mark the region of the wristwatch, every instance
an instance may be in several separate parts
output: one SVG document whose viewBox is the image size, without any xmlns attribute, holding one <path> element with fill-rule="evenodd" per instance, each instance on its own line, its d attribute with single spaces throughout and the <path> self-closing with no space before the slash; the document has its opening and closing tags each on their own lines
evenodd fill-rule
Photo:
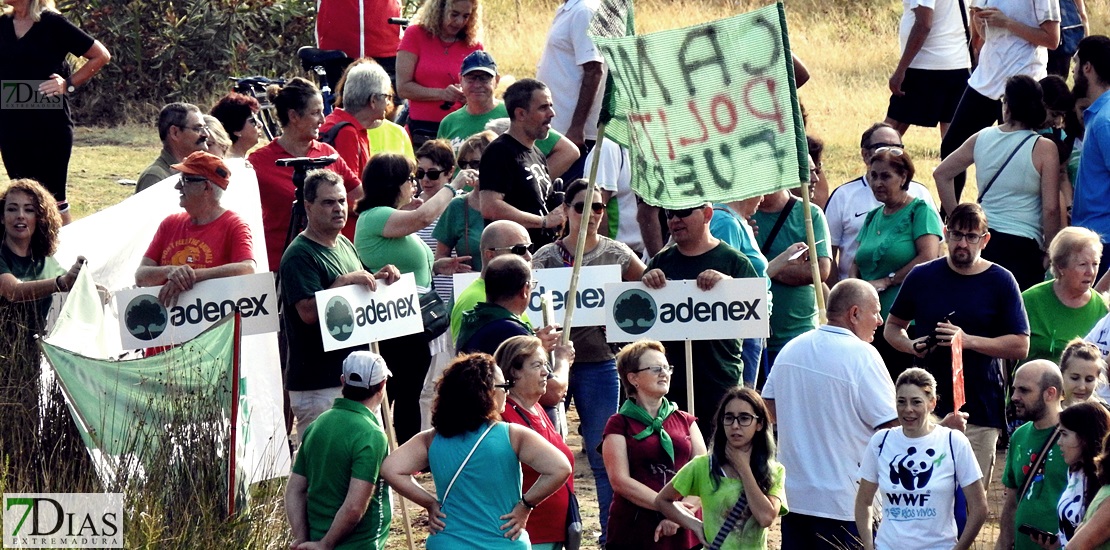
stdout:
<svg viewBox="0 0 1110 550">
<path fill-rule="evenodd" d="M 76 88 L 72 82 L 69 77 L 65 78 L 66 88 L 66 94 L 75 92 Z"/>
<path fill-rule="evenodd" d="M 894 285 L 894 281 L 896 274 L 896 272 L 891 272 L 887 275 L 888 287 L 889 289 L 889 287 Z"/>
</svg>

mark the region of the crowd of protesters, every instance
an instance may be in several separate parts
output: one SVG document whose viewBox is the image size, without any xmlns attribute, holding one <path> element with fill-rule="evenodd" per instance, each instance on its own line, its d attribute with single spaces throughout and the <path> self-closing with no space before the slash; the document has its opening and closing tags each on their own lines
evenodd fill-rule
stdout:
<svg viewBox="0 0 1110 550">
<path fill-rule="evenodd" d="M 134 275 L 138 286 L 158 286 L 165 305 L 204 280 L 270 270 L 281 276 L 283 370 L 296 452 L 285 498 L 293 548 L 384 548 L 393 519 L 391 490 L 427 510 L 428 548 L 577 548 L 574 456 L 567 430 L 579 431 L 598 497 L 603 548 L 766 548 L 768 528 L 781 516 L 782 548 L 971 548 L 987 518 L 986 497 L 1000 440 L 1009 446 L 1000 471 L 1005 493 L 996 548 L 1110 548 L 1110 427 L 1106 356 L 1110 349 L 1107 261 L 1110 216 L 1110 38 L 1090 33 L 1082 0 L 981 1 L 907 0 L 901 26 L 901 57 L 888 83 L 892 94 L 886 120 L 864 129 L 859 147 L 867 172 L 803 208 L 798 188 L 731 203 L 661 210 L 642 203 L 630 189 L 629 152 L 609 143 L 593 151 L 606 64 L 585 31 L 598 2 L 566 0 L 555 13 L 536 80 L 522 77 L 494 96 L 502 78 L 492 54 L 483 50 L 480 0 L 426 0 L 405 32 L 381 19 L 397 15 L 390 2 L 323 0 L 317 39 L 355 59 L 344 73 L 331 114 L 318 87 L 299 77 L 269 91 L 282 135 L 261 145 L 258 100 L 231 92 L 206 113 L 189 103 L 170 103 L 158 115 L 162 153 L 140 176 L 137 192 L 172 179 L 185 211 L 164 220 Z M 39 78 L 41 94 L 62 96 L 64 109 L 39 121 L 0 110 L 0 151 L 12 182 L 1 192 L 0 303 L 27 326 L 40 330 L 51 294 L 71 289 L 84 260 L 65 270 L 53 258 L 59 227 L 68 220 L 64 172 L 73 135 L 64 98 L 109 61 L 109 52 L 39 0 L 3 0 L 0 18 L 0 78 Z M 687 361 L 681 343 L 642 340 L 619 347 L 609 344 L 603 327 L 565 329 L 527 318 L 534 270 L 573 266 L 618 265 L 622 278 L 656 290 L 685 279 L 708 291 L 727 278 L 760 278 L 768 288 L 770 338 L 695 341 L 693 377 L 673 372 Z M 424 302 L 446 301 L 451 327 L 380 342 L 380 355 L 359 347 L 323 352 L 315 292 L 341 286 L 391 284 L 411 272 Z M 230 166 L 255 172 L 260 192 L 266 256 L 252 259 L 250 229 L 219 201 L 234 178 Z M 940 128 L 942 162 L 932 175 L 941 209 L 921 183 L 901 136 L 913 125 Z M 280 158 L 333 156 L 338 159 L 303 179 L 304 228 L 290 228 L 294 169 L 274 164 Z M 41 133 L 53 157 L 27 153 L 8 131 L 16 123 Z M 822 144 L 811 135 L 810 180 L 823 189 Z M 400 448 L 390 453 L 378 408 L 391 407 Z M 979 197 L 961 202 L 965 169 L 975 164 Z M 590 152 L 601 157 L 596 190 L 580 177 Z M 481 275 L 454 298 L 451 275 L 473 271 Z M 68 52 L 89 59 L 76 73 L 60 60 Z M 406 127 L 390 120 L 402 99 L 409 103 Z M 827 299 L 827 323 L 815 306 L 818 293 Z M 573 405 L 579 422 L 567 426 L 565 405 Z M 813 251 L 804 243 L 807 224 L 817 236 Z M 434 491 L 414 477 L 430 470 Z M 1073 76 L 1072 89 L 1048 71 Z M 794 59 L 800 86 L 809 73 Z"/>
</svg>

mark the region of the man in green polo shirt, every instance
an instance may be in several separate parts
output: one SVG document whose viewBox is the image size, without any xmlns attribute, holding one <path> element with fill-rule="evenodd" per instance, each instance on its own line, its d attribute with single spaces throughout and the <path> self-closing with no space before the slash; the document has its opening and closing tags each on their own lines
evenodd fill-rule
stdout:
<svg viewBox="0 0 1110 550">
<path fill-rule="evenodd" d="M 343 361 L 342 396 L 336 399 L 332 408 L 322 414 L 306 429 L 287 487 L 285 498 L 286 510 L 294 540 L 291 549 L 335 548 L 384 549 L 392 518 L 389 490 L 380 475 L 380 467 L 388 451 L 386 434 L 373 411 L 381 405 L 387 380 L 391 373 L 382 356 L 368 351 L 355 351 Z"/>
</svg>

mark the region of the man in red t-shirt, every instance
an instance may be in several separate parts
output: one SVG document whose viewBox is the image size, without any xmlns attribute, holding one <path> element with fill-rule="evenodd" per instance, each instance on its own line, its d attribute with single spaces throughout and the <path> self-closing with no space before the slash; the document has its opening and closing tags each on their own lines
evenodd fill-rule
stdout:
<svg viewBox="0 0 1110 550">
<path fill-rule="evenodd" d="M 229 182 L 230 171 L 219 157 L 202 151 L 189 155 L 182 163 L 171 166 L 182 174 L 175 188 L 180 192 L 180 204 L 186 212 L 169 215 L 160 225 L 136 272 L 135 278 L 138 286 L 162 286 L 158 300 L 166 307 L 175 304 L 179 293 L 192 289 L 197 282 L 210 279 L 250 274 L 254 272 L 252 237 L 249 227 L 237 214 L 221 207 L 220 200 Z"/>
</svg>

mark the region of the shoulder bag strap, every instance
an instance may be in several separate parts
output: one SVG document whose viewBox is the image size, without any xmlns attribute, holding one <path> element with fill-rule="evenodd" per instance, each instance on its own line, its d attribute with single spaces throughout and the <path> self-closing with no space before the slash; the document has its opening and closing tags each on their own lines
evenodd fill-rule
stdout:
<svg viewBox="0 0 1110 550">
<path fill-rule="evenodd" d="M 478 447 L 492 429 L 495 423 L 490 423 L 487 428 L 478 439 L 474 446 L 463 460 L 458 469 L 452 478 L 444 494 L 441 504 L 446 502 L 446 500 L 456 480 Z"/>
<path fill-rule="evenodd" d="M 964 0 L 958 0 L 958 5 L 965 32 L 965 37 L 969 56 L 974 68 L 975 62 L 975 54 L 970 29 L 968 17 L 968 11 Z"/>
<path fill-rule="evenodd" d="M 763 246 L 760 248 L 764 255 L 770 257 L 769 250 L 782 227 L 786 221 L 797 200 L 792 194 L 787 203 L 779 215 L 774 225 L 768 234 Z"/>
<path fill-rule="evenodd" d="M 1017 495 L 1018 501 L 1026 494 L 1035 478 L 1043 473 L 1048 452 L 1057 441 L 1061 434 L 1060 426 L 1057 426 L 1053 433 L 1049 436 L 1037 455 L 1036 460 L 1033 462 L 1028 474 L 1025 479 L 1021 490 Z"/>
<path fill-rule="evenodd" d="M 731 509 L 717 534 L 707 548 L 709 550 L 719 550 L 722 546 L 729 535 L 735 528 L 748 505 L 748 501 L 745 494 L 741 488 L 740 495 L 736 503 Z"/>
<path fill-rule="evenodd" d="M 1031 139 L 1038 137 L 1040 135 L 1033 133 L 1022 140 L 1006 159 L 984 187 L 977 200 L 978 203 L 982 203 L 983 198 L 1012 159 L 1024 145 L 1026 143 Z"/>
</svg>

